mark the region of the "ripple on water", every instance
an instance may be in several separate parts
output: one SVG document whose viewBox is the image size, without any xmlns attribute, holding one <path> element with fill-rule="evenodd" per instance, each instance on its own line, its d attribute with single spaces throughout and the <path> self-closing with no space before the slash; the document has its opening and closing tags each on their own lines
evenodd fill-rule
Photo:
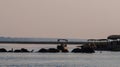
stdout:
<svg viewBox="0 0 120 67">
<path fill-rule="evenodd" d="M 97 53 L 89 54 L 83 53 L 85 54 L 77 53 L 0 53 L 0 67 L 119 67 L 120 65 L 119 61 L 120 63 L 119 57 L 120 59 L 120 52 L 101 52 L 103 53 L 95 52 Z"/>
</svg>

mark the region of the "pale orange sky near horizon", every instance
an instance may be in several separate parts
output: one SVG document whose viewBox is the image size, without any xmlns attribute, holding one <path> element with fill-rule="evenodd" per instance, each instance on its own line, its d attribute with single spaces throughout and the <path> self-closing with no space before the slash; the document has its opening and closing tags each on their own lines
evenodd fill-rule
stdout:
<svg viewBox="0 0 120 67">
<path fill-rule="evenodd" d="M 105 38 L 110 35 L 115 34 L 120 34 L 120 30 L 119 32 L 120 26 L 120 0 L 0 0 L 0 36 L 19 37 L 34 37 L 61 38 Z"/>
</svg>

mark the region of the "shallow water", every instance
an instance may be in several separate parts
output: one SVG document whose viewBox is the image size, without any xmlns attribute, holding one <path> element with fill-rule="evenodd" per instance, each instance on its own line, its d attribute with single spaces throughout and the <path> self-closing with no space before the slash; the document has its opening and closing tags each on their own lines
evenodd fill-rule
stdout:
<svg viewBox="0 0 120 67">
<path fill-rule="evenodd" d="M 92 54 L 80 53 L 0 53 L 0 67 L 120 67 L 120 52 L 107 52 L 105 51 L 101 53 L 98 50 L 97 52 Z"/>
</svg>

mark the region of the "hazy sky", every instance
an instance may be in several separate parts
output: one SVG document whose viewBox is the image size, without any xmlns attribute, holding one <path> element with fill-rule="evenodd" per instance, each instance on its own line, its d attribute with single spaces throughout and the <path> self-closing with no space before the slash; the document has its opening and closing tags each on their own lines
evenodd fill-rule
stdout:
<svg viewBox="0 0 120 67">
<path fill-rule="evenodd" d="M 120 0 L 0 0 L 0 36 L 20 37 L 40 37 L 67 38 L 105 38 L 109 35 L 114 34 L 119 34 L 120 32 Z"/>
</svg>

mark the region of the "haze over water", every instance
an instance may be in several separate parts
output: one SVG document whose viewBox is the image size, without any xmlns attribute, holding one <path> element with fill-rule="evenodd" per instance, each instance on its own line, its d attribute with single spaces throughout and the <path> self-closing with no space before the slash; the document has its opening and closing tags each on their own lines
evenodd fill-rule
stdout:
<svg viewBox="0 0 120 67">
<path fill-rule="evenodd" d="M 17 37 L 47 37 L 54 38 L 84 38 L 82 39 L 91 38 L 105 38 L 109 35 L 114 34 L 118 34 L 120 33 L 119 28 L 120 30 L 120 18 L 119 20 L 120 14 L 120 7 L 119 0 L 78 0 L 72 1 L 74 0 L 19 0 L 21 1 L 15 0 L 0 0 L 0 36 Z"/>
</svg>

